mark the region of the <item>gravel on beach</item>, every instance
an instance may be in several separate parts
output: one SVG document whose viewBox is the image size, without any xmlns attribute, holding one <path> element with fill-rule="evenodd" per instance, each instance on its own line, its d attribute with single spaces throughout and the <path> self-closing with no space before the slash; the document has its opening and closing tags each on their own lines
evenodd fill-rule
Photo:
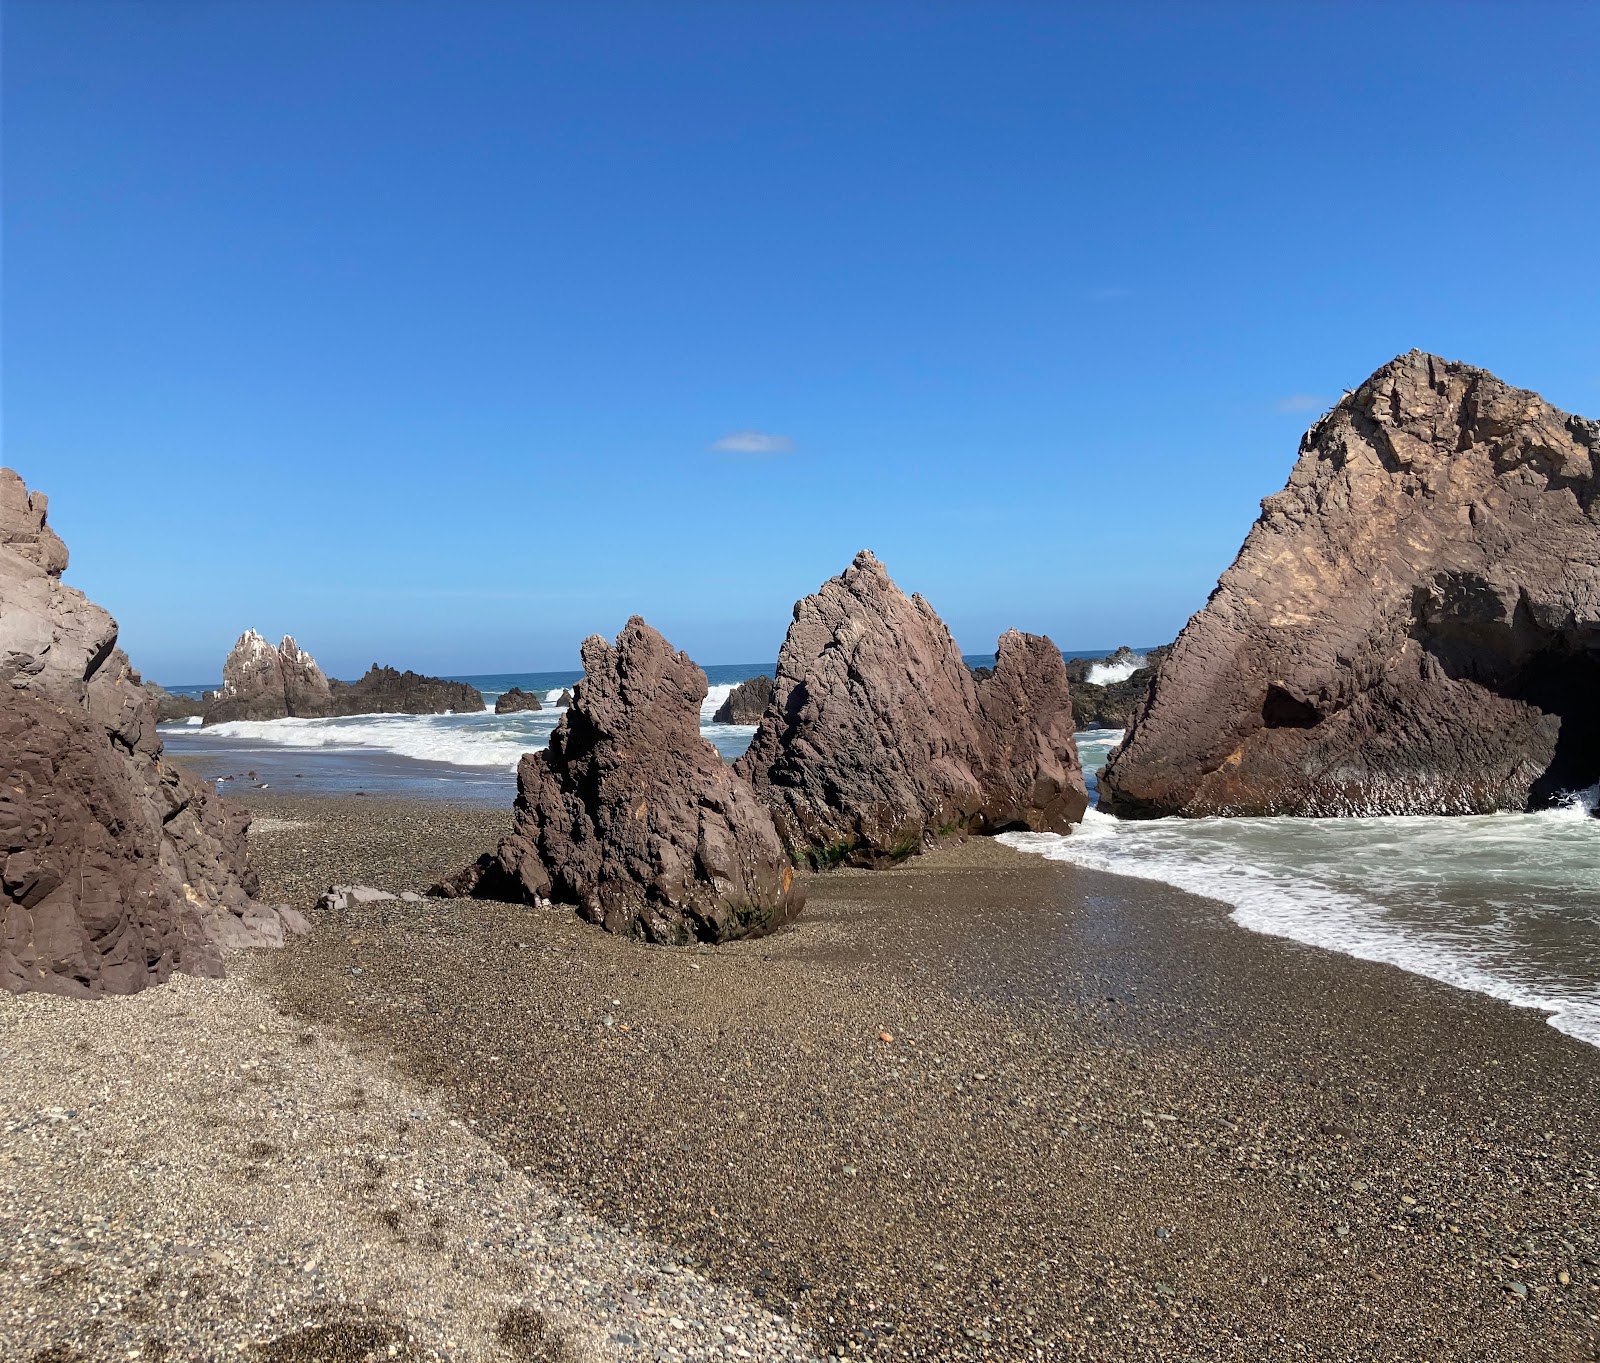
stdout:
<svg viewBox="0 0 1600 1363">
<path fill-rule="evenodd" d="M 716 948 L 662 949 L 608 937 L 565 912 L 456 901 L 372 909 L 321 924 L 313 938 L 251 964 L 283 1010 L 379 1050 L 510 1162 L 612 1224 L 670 1246 L 700 1270 L 814 1332 L 824 1354 L 923 1359 L 1092 1359 L 1593 1360 L 1600 1354 L 1600 1054 L 1553 1031 L 1539 1016 L 1383 967 L 1240 931 L 1216 904 L 1145 882 L 1100 875 L 975 839 L 887 870 L 813 876 L 806 917 L 773 938 Z M 480 810 L 382 801 L 256 800 L 257 812 L 298 826 L 259 824 L 252 846 L 269 890 L 304 904 L 331 878 L 416 889 L 490 845 L 507 821 Z"/>
</svg>

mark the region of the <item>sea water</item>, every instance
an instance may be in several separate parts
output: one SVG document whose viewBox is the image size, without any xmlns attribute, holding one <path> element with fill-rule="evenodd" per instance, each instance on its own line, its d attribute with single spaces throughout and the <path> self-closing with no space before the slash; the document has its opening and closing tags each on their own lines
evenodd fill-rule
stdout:
<svg viewBox="0 0 1600 1363">
<path fill-rule="evenodd" d="M 1600 788 L 1573 793 L 1562 806 L 1531 814 L 1330 819 L 1234 818 L 1120 820 L 1093 808 L 1071 835 L 1006 833 L 1001 840 L 1029 852 L 1101 871 L 1154 880 L 1225 902 L 1241 926 L 1374 961 L 1549 1013 L 1552 1025 L 1585 1042 L 1600 1046 L 1600 819 L 1592 818 Z M 1079 735 L 1079 747 L 1092 781 L 1121 731 L 1093 731 Z"/>
</svg>

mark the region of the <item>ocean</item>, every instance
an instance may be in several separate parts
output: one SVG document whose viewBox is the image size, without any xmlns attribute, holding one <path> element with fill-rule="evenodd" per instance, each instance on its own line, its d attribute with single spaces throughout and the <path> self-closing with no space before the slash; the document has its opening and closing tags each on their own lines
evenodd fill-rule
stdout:
<svg viewBox="0 0 1600 1363">
<path fill-rule="evenodd" d="M 1600 1046 L 1600 821 L 1591 817 L 1600 792 L 1576 792 L 1565 806 L 1533 814 L 1433 818 L 1120 820 L 1093 809 L 1072 836 L 1008 833 L 1001 840 L 1024 851 L 1102 871 L 1158 881 L 1227 903 L 1240 926 L 1402 969 L 1549 1014 L 1551 1024 L 1585 1043 Z M 582 676 L 577 671 L 458 677 L 482 691 L 490 711 L 466 715 L 386 716 L 162 726 L 167 748 L 218 781 L 219 790 L 264 787 L 286 793 L 388 796 L 512 804 L 516 763 L 523 752 L 544 746 L 561 715 L 554 700 Z M 702 732 L 730 762 L 748 747 L 755 726 L 713 725 L 709 718 L 735 684 L 772 667 L 735 664 L 705 668 L 711 689 L 702 709 Z M 1121 731 L 1098 729 L 1077 736 L 1090 784 Z M 493 699 L 514 685 L 541 695 L 547 709 L 496 717 Z M 967 662 L 987 666 L 993 658 L 974 655 Z M 202 687 L 170 687 L 194 695 Z"/>
</svg>

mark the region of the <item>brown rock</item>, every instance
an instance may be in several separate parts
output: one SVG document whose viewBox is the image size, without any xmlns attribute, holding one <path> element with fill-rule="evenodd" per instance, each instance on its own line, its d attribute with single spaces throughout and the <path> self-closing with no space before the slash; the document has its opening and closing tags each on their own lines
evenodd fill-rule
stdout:
<svg viewBox="0 0 1600 1363">
<path fill-rule="evenodd" d="M 392 667 L 373 664 L 368 673 L 354 683 L 329 681 L 331 713 L 336 715 L 477 713 L 486 709 L 482 694 L 470 684 L 426 676 L 409 670 L 402 673 Z"/>
<path fill-rule="evenodd" d="M 1535 807 L 1600 780 L 1600 645 L 1600 423 L 1566 414 L 1481 370 L 1414 351 L 1383 367 L 1307 432 L 1286 489 L 1267 500 L 1236 561 L 1159 670 L 1147 708 L 1101 777 L 1107 804 L 1121 814 L 1331 815 L 1489 812 Z"/>
<path fill-rule="evenodd" d="M 0 470 L 0 675 L 6 702 L 0 709 L 0 984 L 13 991 L 40 990 L 80 996 L 128 992 L 162 980 L 173 970 L 220 974 L 223 952 L 234 947 L 281 944 L 285 930 L 304 930 L 299 914 L 258 903 L 244 845 L 248 818 L 185 771 L 162 762 L 155 704 L 116 645 L 117 627 L 108 614 L 60 581 L 66 550 L 44 524 L 44 501 L 9 470 Z"/>
<path fill-rule="evenodd" d="M 759 723 L 772 694 L 773 682 L 771 677 L 761 675 L 738 684 L 713 714 L 712 722 L 718 724 L 746 725 Z"/>
<path fill-rule="evenodd" d="M 873 554 L 862 551 L 849 569 L 797 604 L 780 656 L 771 700 L 749 749 L 735 766 L 765 800 L 791 853 L 821 866 L 843 861 L 866 866 L 908 855 L 941 836 L 1029 827 L 1064 831 L 1087 803 L 1072 733 L 1065 668 L 1058 650 L 1046 639 L 1009 633 L 1003 640 L 995 674 L 978 682 L 967 668 L 948 629 L 922 597 L 905 597 Z"/>
<path fill-rule="evenodd" d="M 261 634 L 252 629 L 241 635 L 224 664 L 222 689 L 209 694 L 204 716 L 205 725 L 238 720 L 269 720 L 288 717 L 326 717 L 334 712 L 330 684 L 312 656 L 300 649 L 292 637 L 286 636 L 275 650 Z"/>
<path fill-rule="evenodd" d="M 494 711 L 499 714 L 540 711 L 544 707 L 536 694 L 524 691 L 517 687 L 513 687 L 497 697 Z"/>
<path fill-rule="evenodd" d="M 611 645 L 596 635 L 581 646 L 585 675 L 546 749 L 522 757 L 513 832 L 496 849 L 435 890 L 446 895 L 468 894 L 523 903 L 546 899 L 576 905 L 582 915 L 614 932 L 636 934 L 656 942 L 721 941 L 764 933 L 795 919 L 805 899 L 766 810 L 699 733 L 698 712 L 708 690 L 703 672 L 636 616 Z"/>
<path fill-rule="evenodd" d="M 177 722 L 204 715 L 205 703 L 190 696 L 171 693 L 154 682 L 143 682 L 143 689 L 156 704 L 158 721 L 162 723 Z"/>
</svg>

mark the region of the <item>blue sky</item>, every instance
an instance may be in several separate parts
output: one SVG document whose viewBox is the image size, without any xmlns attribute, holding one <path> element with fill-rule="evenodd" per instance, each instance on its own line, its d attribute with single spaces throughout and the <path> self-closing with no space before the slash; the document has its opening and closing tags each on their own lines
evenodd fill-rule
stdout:
<svg viewBox="0 0 1600 1363">
<path fill-rule="evenodd" d="M 1423 5 L 624 4 L 11 0 L 4 6 L 4 461 L 45 491 L 74 558 L 68 578 L 115 612 L 136 665 L 170 683 L 213 679 L 239 631 L 292 632 L 337 676 L 379 661 L 455 673 L 573 666 L 580 638 L 639 612 L 704 663 L 771 659 L 796 599 L 870 546 L 979 653 L 1008 625 L 1049 633 L 1067 650 L 1167 640 L 1202 603 L 1321 407 L 1413 345 L 1485 366 L 1571 410 L 1600 414 L 1600 105 L 1592 90 L 1600 5 Z"/>
</svg>

